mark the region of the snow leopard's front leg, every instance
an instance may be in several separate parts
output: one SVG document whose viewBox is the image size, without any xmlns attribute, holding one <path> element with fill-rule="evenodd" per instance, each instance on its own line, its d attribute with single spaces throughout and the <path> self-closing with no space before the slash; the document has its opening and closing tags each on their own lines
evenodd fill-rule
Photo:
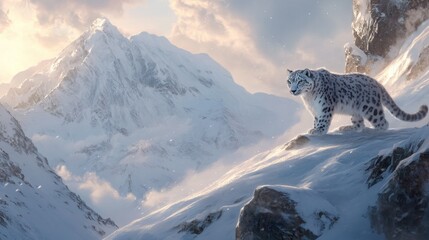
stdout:
<svg viewBox="0 0 429 240">
<path fill-rule="evenodd" d="M 314 134 L 318 135 L 322 134 L 326 134 L 330 126 L 333 114 L 333 109 L 329 108 L 324 108 L 321 114 L 317 115 L 314 120 L 314 128 L 309 130 L 309 134 Z"/>
</svg>

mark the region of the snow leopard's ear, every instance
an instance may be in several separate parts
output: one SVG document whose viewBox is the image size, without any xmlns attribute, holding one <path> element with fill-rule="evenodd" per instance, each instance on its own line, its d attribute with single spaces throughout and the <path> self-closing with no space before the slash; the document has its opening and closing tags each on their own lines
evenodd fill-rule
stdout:
<svg viewBox="0 0 429 240">
<path fill-rule="evenodd" d="M 305 76 L 306 76 L 310 78 L 314 77 L 313 76 L 312 72 L 307 68 L 303 71 L 303 72 Z"/>
<path fill-rule="evenodd" d="M 294 70 L 287 69 L 287 70 L 290 75 L 293 71 Z"/>
</svg>

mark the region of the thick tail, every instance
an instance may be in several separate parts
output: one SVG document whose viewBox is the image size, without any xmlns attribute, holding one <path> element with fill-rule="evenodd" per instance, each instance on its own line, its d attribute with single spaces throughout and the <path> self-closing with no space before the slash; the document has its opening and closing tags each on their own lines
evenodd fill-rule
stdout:
<svg viewBox="0 0 429 240">
<path fill-rule="evenodd" d="M 397 106 L 397 105 L 391 97 L 385 89 L 382 98 L 382 102 L 385 107 L 397 118 L 404 121 L 408 121 L 410 122 L 414 121 L 418 121 L 426 117 L 428 111 L 428 107 L 426 105 L 422 105 L 417 113 L 413 114 L 410 114 L 405 112 Z"/>
</svg>

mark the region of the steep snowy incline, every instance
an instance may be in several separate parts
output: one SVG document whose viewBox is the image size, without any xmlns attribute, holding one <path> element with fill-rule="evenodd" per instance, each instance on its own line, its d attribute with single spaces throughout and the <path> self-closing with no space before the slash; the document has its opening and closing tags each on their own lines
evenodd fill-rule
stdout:
<svg viewBox="0 0 429 240">
<path fill-rule="evenodd" d="M 39 154 L 30 139 L 26 137 L 17 121 L 0 104 L 0 223 L 0 239 L 99 239 L 117 228 L 114 222 L 109 219 L 104 219 L 85 204 L 78 195 L 70 191 L 63 183 L 60 177 L 54 173 L 43 156 Z"/>
<path fill-rule="evenodd" d="M 421 153 L 429 150 L 429 127 L 412 129 L 393 130 L 380 132 L 369 129 L 362 133 L 336 134 L 321 136 L 306 136 L 259 155 L 233 168 L 220 179 L 199 193 L 160 209 L 120 229 L 106 239 L 203 239 L 235 239 L 235 228 L 239 215 L 240 209 L 250 200 L 255 189 L 262 185 L 285 185 L 294 186 L 296 194 L 308 195 L 307 191 L 315 192 L 309 195 L 316 195 L 333 206 L 339 217 L 330 229 L 324 229 L 320 239 L 349 239 L 351 235 L 356 239 L 378 239 L 382 237 L 372 229 L 368 208 L 376 205 L 377 197 L 391 177 L 395 175 L 396 165 L 384 164 L 385 169 L 373 167 L 376 159 L 387 157 L 396 149 L 400 147 L 411 153 L 402 158 L 411 162 Z M 301 208 L 308 209 L 316 208 L 323 203 L 310 201 L 304 197 Z M 305 222 L 312 221 L 306 217 Z M 373 181 L 377 175 L 377 181 Z"/>
<path fill-rule="evenodd" d="M 398 95 L 405 96 L 409 93 L 417 94 L 415 98 L 409 99 L 412 101 L 420 98 L 429 91 L 428 78 L 429 80 L 429 19 L 419 26 L 417 30 L 407 38 L 400 50 L 398 56 L 392 60 L 392 61 L 377 77 L 385 86 L 390 87 L 395 86 L 396 92 L 395 90 L 394 95 Z"/>
<path fill-rule="evenodd" d="M 258 143 L 262 141 L 276 139 L 297 121 L 297 104 L 290 100 L 260 93 L 251 94 L 233 82 L 231 74 L 205 54 L 192 54 L 173 45 L 165 38 L 143 33 L 126 39 L 107 19 L 97 19 L 88 30 L 72 43 L 44 68 L 39 68 L 29 77 L 30 70 L 15 79 L 22 84 L 12 88 L 2 101 L 16 111 L 15 115 L 38 148 L 65 179 L 66 183 L 84 197 L 93 194 L 81 185 L 89 175 L 108 185 L 115 198 L 125 200 L 136 207 L 149 191 L 170 187 L 180 181 L 189 172 L 200 171 L 219 159 L 243 147 Z M 119 213 L 111 211 L 109 207 L 98 209 L 93 198 L 89 196 L 96 209 L 110 216 L 115 215 L 115 222 L 121 224 L 131 220 L 132 216 L 122 209 Z M 134 209 L 128 210 L 135 213 L 140 211 Z"/>
<path fill-rule="evenodd" d="M 428 104 L 429 86 L 429 19 L 420 25 L 415 32 L 408 37 L 400 49 L 398 56 L 395 57 L 388 66 L 375 76 L 386 88 L 398 104 L 400 106 L 405 110 L 411 112 L 416 111 L 421 104 Z M 391 118 L 390 121 L 394 127 L 419 126 L 417 125 L 413 125 Z"/>
</svg>

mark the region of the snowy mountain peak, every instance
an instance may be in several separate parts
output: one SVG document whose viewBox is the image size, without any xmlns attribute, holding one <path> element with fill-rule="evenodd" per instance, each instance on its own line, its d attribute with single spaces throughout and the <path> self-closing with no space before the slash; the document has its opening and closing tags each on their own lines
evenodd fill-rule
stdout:
<svg viewBox="0 0 429 240">
<path fill-rule="evenodd" d="M 109 44 L 115 44 L 115 41 L 122 41 L 127 40 L 120 32 L 117 27 L 112 24 L 108 19 L 104 18 L 98 18 L 90 25 L 89 29 L 80 37 L 85 39 L 84 42 L 87 46 L 90 42 L 93 46 L 98 45 Z M 91 38 L 95 38 L 95 40 L 91 40 Z M 91 42 L 93 41 L 101 41 L 99 42 Z"/>
<path fill-rule="evenodd" d="M 89 29 L 60 53 L 48 66 L 39 69 L 32 75 L 27 71 L 21 85 L 12 88 L 1 100 L 16 110 L 18 118 L 37 146 L 50 160 L 50 164 L 58 169 L 65 168 L 80 179 L 89 174 L 95 174 L 110 185 L 121 196 L 131 195 L 141 201 L 150 190 L 165 188 L 177 183 L 190 171 L 203 169 L 225 154 L 229 154 L 241 147 L 281 135 L 296 118 L 290 111 L 296 105 L 292 101 L 264 94 L 251 94 L 234 82 L 230 73 L 208 56 L 204 54 L 193 54 L 175 46 L 165 38 L 144 33 L 126 39 L 107 19 L 97 19 Z M 76 191 L 83 190 L 77 186 Z"/>
<path fill-rule="evenodd" d="M 94 20 L 90 27 L 91 31 L 106 31 L 117 30 L 117 28 L 113 25 L 111 23 L 107 18 L 98 18 Z"/>
<path fill-rule="evenodd" d="M 206 55 L 194 55 L 173 45 L 165 38 L 143 33 L 127 39 L 106 19 L 97 19 L 85 33 L 61 52 L 59 56 L 53 61 L 48 71 L 40 72 L 24 80 L 21 86 L 12 88 L 2 100 L 10 106 L 24 111 L 34 108 L 41 108 L 45 111 L 62 119 L 66 122 L 84 122 L 90 126 L 103 129 L 110 133 L 119 132 L 125 133 L 137 128 L 158 124 L 160 118 L 171 116 L 185 115 L 190 113 L 188 109 L 193 109 L 200 97 L 203 103 L 207 100 L 215 110 L 209 112 L 223 115 L 238 106 L 233 102 L 241 95 L 249 95 L 245 90 L 234 83 L 230 74 Z M 232 108 L 227 111 L 221 108 Z M 229 106 L 222 106 L 223 102 Z"/>
</svg>

